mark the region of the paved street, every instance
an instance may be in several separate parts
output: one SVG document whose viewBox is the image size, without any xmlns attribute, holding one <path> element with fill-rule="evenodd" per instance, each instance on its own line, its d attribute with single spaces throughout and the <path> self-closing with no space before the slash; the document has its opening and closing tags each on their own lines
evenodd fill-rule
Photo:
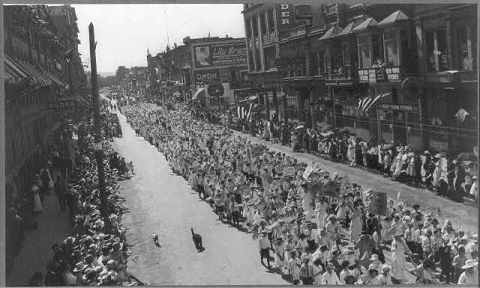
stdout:
<svg viewBox="0 0 480 288">
<path fill-rule="evenodd" d="M 318 162 L 322 168 L 332 173 L 336 172 L 340 175 L 346 177 L 351 181 L 357 183 L 366 189 L 370 188 L 376 191 L 383 191 L 387 193 L 389 197 L 396 198 L 399 191 L 401 192 L 400 199 L 412 205 L 416 203 L 422 206 L 435 210 L 440 209 L 440 213 L 441 225 L 445 219 L 451 219 L 455 227 L 460 227 L 466 231 L 474 233 L 478 233 L 478 208 L 460 203 L 438 196 L 432 192 L 424 189 L 412 187 L 371 172 L 362 169 L 351 167 L 347 165 L 327 160 L 310 154 L 293 152 L 291 148 L 278 144 L 273 144 L 252 136 L 235 131 L 236 134 L 240 134 L 249 138 L 252 142 L 265 144 L 275 151 L 280 151 L 296 158 L 306 163 Z"/>
<path fill-rule="evenodd" d="M 257 243 L 250 235 L 220 222 L 207 204 L 199 200 L 184 179 L 172 173 L 163 155 L 141 137 L 137 137 L 126 121 L 124 116 L 120 116 L 124 138 L 116 139 L 114 146 L 117 151 L 129 161 L 133 161 L 136 175 L 131 179 L 121 183 L 121 193 L 126 199 L 126 204 L 130 212 L 123 216 L 123 223 L 128 229 L 127 238 L 133 253 L 129 261 L 129 271 L 141 280 L 155 285 L 230 285 L 249 284 L 253 285 L 272 284 L 288 284 L 277 274 L 268 273 L 259 262 Z M 199 254 L 194 247 L 190 231 L 191 227 L 202 236 L 206 250 Z M 152 241 L 153 232 L 158 234 L 161 248 L 157 248 Z"/>
</svg>

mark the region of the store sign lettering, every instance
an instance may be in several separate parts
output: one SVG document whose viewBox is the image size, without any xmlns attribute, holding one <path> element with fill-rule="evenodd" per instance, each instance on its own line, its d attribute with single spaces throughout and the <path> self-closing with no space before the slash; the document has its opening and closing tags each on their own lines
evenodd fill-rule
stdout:
<svg viewBox="0 0 480 288">
<path fill-rule="evenodd" d="M 290 10 L 290 5 L 288 4 L 281 4 L 280 7 L 280 23 L 283 25 L 289 25 L 290 23 L 290 15 L 291 17 Z"/>
</svg>

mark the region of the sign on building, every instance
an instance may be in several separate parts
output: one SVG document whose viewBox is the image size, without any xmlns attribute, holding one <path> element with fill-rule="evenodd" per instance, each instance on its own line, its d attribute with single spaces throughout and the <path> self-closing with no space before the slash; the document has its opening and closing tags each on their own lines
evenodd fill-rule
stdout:
<svg viewBox="0 0 480 288">
<path fill-rule="evenodd" d="M 238 42 L 234 43 L 223 43 L 204 45 L 194 47 L 195 67 L 200 68 L 204 67 L 217 66 L 226 66 L 245 65 L 247 64 L 246 53 L 246 47 L 244 42 Z"/>
<path fill-rule="evenodd" d="M 293 5 L 289 4 L 280 4 L 279 15 L 280 23 L 280 27 L 283 27 L 292 25 L 293 15 L 292 11 Z"/>
</svg>

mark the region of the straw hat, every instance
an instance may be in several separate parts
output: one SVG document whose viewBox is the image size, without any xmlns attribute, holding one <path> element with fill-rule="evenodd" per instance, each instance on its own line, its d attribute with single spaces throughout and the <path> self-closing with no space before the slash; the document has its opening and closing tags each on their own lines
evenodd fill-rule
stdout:
<svg viewBox="0 0 480 288">
<path fill-rule="evenodd" d="M 466 269 L 474 267 L 478 265 L 478 263 L 471 259 L 467 259 L 469 260 L 466 260 L 465 265 L 461 267 L 462 269 Z"/>
</svg>

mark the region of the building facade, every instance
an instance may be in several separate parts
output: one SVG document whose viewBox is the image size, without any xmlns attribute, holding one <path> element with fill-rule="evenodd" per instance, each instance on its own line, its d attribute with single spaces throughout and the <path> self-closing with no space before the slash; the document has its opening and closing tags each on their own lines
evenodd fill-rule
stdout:
<svg viewBox="0 0 480 288">
<path fill-rule="evenodd" d="M 185 37 L 182 46 L 174 46 L 171 50 L 168 46 L 165 52 L 160 53 L 155 56 L 147 55 L 149 75 L 150 90 L 158 94 L 161 99 L 174 94 L 186 101 L 190 100 L 197 95 L 203 93 L 204 105 L 225 106 L 233 104 L 235 100 L 234 91 L 243 87 L 245 80 L 247 65 L 245 42 L 243 38 L 232 38 L 227 36 L 224 38 L 218 37 L 196 38 Z M 223 85 L 223 94 L 215 98 L 207 92 L 208 85 Z"/>
<path fill-rule="evenodd" d="M 243 9 L 247 45 L 249 77 L 254 84 L 250 93 L 256 94 L 258 103 L 265 111 L 262 115 L 267 119 L 276 114 L 283 120 L 294 118 L 311 127 L 321 123 L 336 128 L 345 128 L 365 139 L 407 144 L 417 149 L 430 149 L 449 152 L 471 151 L 477 136 L 478 103 L 477 52 L 476 6 L 472 4 L 425 5 L 367 4 L 358 3 L 353 5 L 343 4 L 295 5 L 289 4 L 245 4 Z"/>
<path fill-rule="evenodd" d="M 47 154 L 46 146 L 49 136 L 60 124 L 62 117 L 68 117 L 70 110 L 81 96 L 86 79 L 77 49 L 78 43 L 78 30 L 74 9 L 68 6 L 47 7 L 49 6 L 4 6 L 5 72 L 5 143 L 6 157 L 5 161 L 6 191 L 6 208 L 18 205 L 25 196 L 29 195 L 34 173 L 40 169 L 40 165 L 44 165 Z M 16 244 L 14 240 L 7 238 L 7 268 L 14 255 Z M 26 211 L 26 216 L 32 211 Z M 13 227 L 7 224 L 7 229 Z"/>
</svg>

